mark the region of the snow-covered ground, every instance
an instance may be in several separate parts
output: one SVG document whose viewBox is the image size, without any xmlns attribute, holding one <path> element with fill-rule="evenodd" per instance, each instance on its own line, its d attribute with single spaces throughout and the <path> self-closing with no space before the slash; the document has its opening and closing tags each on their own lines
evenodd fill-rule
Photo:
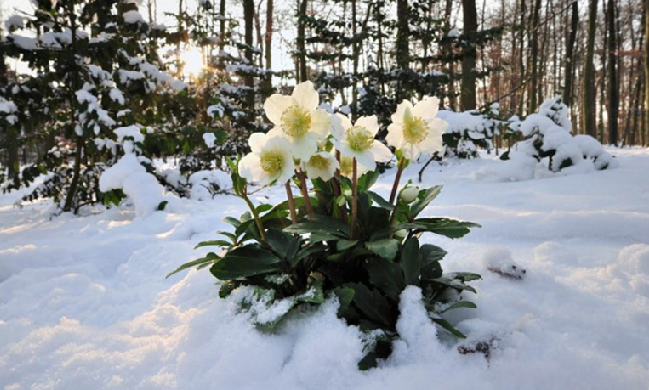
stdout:
<svg viewBox="0 0 649 390">
<path fill-rule="evenodd" d="M 480 223 L 482 227 L 460 240 L 423 236 L 449 251 L 444 270 L 482 273 L 483 280 L 475 282 L 477 310 L 456 311 L 451 319 L 470 339 L 462 341 L 449 338 L 426 321 L 412 293 L 402 303 L 405 313 L 400 321 L 402 339 L 390 361 L 377 369 L 362 373 L 355 368 L 363 353 L 360 332 L 336 319 L 336 303 L 331 301 L 318 311 L 294 319 L 271 335 L 257 331 L 231 301 L 219 299 L 215 281 L 207 270 L 185 272 L 165 280 L 166 273 L 205 252 L 191 249 L 200 241 L 214 238 L 216 230 L 229 228 L 220 219 L 245 211 L 243 202 L 227 195 L 203 202 L 180 200 L 169 210 L 137 218 L 129 205 L 81 217 L 65 215 L 49 220 L 47 202 L 14 209 L 17 194 L 0 195 L 0 389 L 449 389 L 648 389 L 649 372 L 649 151 L 644 149 L 610 150 L 620 163 L 617 169 L 566 176 L 560 174 L 528 181 L 510 181 L 505 164 L 489 157 L 428 167 L 424 176 L 426 185 L 445 184 L 442 195 L 423 213 L 428 216 L 447 216 Z M 509 280 L 486 269 L 514 264 L 527 270 L 524 280 Z M 481 354 L 460 354 L 457 347 L 473 345 L 478 340 L 492 344 L 488 360 Z M 395 170 L 387 171 L 376 191 L 387 194 Z M 256 193 L 273 201 L 283 198 L 281 188 Z M 415 177 L 419 166 L 412 165 L 404 177 Z"/>
</svg>

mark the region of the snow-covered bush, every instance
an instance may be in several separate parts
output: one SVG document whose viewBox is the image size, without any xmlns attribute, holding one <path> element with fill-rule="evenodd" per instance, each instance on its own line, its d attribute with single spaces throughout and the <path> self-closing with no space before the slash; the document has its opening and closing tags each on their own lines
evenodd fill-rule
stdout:
<svg viewBox="0 0 649 390">
<path fill-rule="evenodd" d="M 499 103 L 494 103 L 486 110 L 482 112 L 473 111 L 457 112 L 442 110 L 439 113 L 440 118 L 444 119 L 449 124 L 443 138 L 446 149 L 446 156 L 454 156 L 462 158 L 469 158 L 477 156 L 478 147 L 490 151 L 494 149 L 493 138 L 499 134 L 499 121 L 495 119 L 498 115 Z"/>
<path fill-rule="evenodd" d="M 99 180 L 99 189 L 104 193 L 117 190 L 121 191 L 133 201 L 137 216 L 144 217 L 158 210 L 162 210 L 171 198 L 165 193 L 165 189 L 151 173 L 147 172 L 145 165 L 151 162 L 140 156 L 140 147 L 145 139 L 143 133 L 136 125 L 127 127 L 121 127 L 114 130 L 122 147 L 124 154 L 116 163 L 104 171 Z"/>
<path fill-rule="evenodd" d="M 296 85 L 292 96 L 272 95 L 265 103 L 266 114 L 276 127 L 266 134 L 253 132 L 248 142 L 252 151 L 236 163 L 230 162 L 233 191 L 246 202 L 250 210 L 239 218 L 225 218 L 233 227 L 234 232 L 223 232 L 224 239 L 203 242 L 197 245 L 223 248 L 183 265 L 171 274 L 192 267 L 209 267 L 212 274 L 221 281 L 220 296 L 233 298 L 258 326 L 271 330 L 293 310 L 322 304 L 329 299 L 339 299 L 339 315 L 351 325 L 356 325 L 367 334 L 366 356 L 358 364 L 363 369 L 374 367 L 380 359 L 388 357 L 399 334 L 400 303 L 405 295 L 421 297 L 412 301 L 433 321 L 457 336 L 463 335 L 440 316 L 441 312 L 458 307 L 475 307 L 472 303 L 463 301 L 462 291 L 475 291 L 465 283 L 480 277 L 476 274 L 466 273 L 443 274 L 440 261 L 447 252 L 433 244 L 420 245 L 419 236 L 428 232 L 459 239 L 478 225 L 444 218 L 421 217 L 420 213 L 440 193 L 440 186 L 424 189 L 407 186 L 398 191 L 401 174 L 411 160 L 415 160 L 423 153 L 430 155 L 443 150 L 441 137 L 447 123 L 436 117 L 438 99 L 426 98 L 414 105 L 407 101 L 402 102 L 392 116 L 386 139 L 397 151 L 398 168 L 389 201 L 369 189 L 378 178 L 377 162 L 389 162 L 394 156 L 386 146 L 374 138 L 380 128 L 377 116 L 362 116 L 353 123 L 343 114 L 332 115 L 318 107 L 319 96 L 309 81 Z M 279 204 L 263 204 L 255 206 L 249 196 L 250 182 L 285 186 L 288 200 Z M 292 181 L 298 182 L 302 197 L 293 197 Z M 313 193 L 307 191 L 307 176 L 311 181 Z"/>
<path fill-rule="evenodd" d="M 598 141 L 587 135 L 572 136 L 572 124 L 568 116 L 568 107 L 562 103 L 561 98 L 557 96 L 544 102 L 539 108 L 539 113 L 528 115 L 522 123 L 514 120 L 510 122 L 510 129 L 519 133 L 522 140 L 515 144 L 514 149 L 534 158 L 540 162 L 547 160 L 547 168 L 553 172 L 563 171 L 570 167 L 569 171 L 580 171 L 592 169 L 601 170 L 613 167 L 615 163 L 610 154 L 606 152 Z M 504 159 L 509 158 L 505 154 Z"/>
</svg>

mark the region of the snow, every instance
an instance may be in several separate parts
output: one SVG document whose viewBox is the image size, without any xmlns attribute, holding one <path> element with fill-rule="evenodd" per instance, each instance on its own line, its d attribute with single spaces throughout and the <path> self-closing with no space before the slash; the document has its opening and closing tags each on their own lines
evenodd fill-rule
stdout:
<svg viewBox="0 0 649 390">
<path fill-rule="evenodd" d="M 215 230 L 230 230 L 222 217 L 239 215 L 246 210 L 243 200 L 224 194 L 202 201 L 179 199 L 163 212 L 142 212 L 141 197 L 132 192 L 133 203 L 78 217 L 66 214 L 50 219 L 50 202 L 30 203 L 19 209 L 12 206 L 21 193 L 0 194 L 0 388 L 97 389 L 442 389 L 645 389 L 649 380 L 649 340 L 645 334 L 649 315 L 649 203 L 649 149 L 605 149 L 619 161 L 619 168 L 568 175 L 549 172 L 519 181 L 500 180 L 486 173 L 513 167 L 493 156 L 431 164 L 423 174 L 424 186 L 444 184 L 443 192 L 421 215 L 447 217 L 477 222 L 483 226 L 459 241 L 425 234 L 421 241 L 438 245 L 450 252 L 443 261 L 445 272 L 466 271 L 481 273 L 484 279 L 472 283 L 478 295 L 467 295 L 479 308 L 452 310 L 447 318 L 469 337 L 460 341 L 430 324 L 420 303 L 420 291 L 410 286 L 402 295 L 397 341 L 392 357 L 376 369 L 362 373 L 355 368 L 363 353 L 364 338 L 358 328 L 348 326 L 336 316 L 337 302 L 331 299 L 315 311 L 291 314 L 291 320 L 273 333 L 259 331 L 250 323 L 252 313 L 238 313 L 235 298 L 247 294 L 244 288 L 226 300 L 220 299 L 214 278 L 206 270 L 185 272 L 165 280 L 164 276 L 179 265 L 206 254 L 207 248 L 192 249 L 199 242 L 215 238 Z M 111 185 L 133 177 L 133 192 L 142 187 L 137 174 L 148 175 L 131 153 L 117 163 L 124 171 L 112 173 Z M 524 279 L 512 280 L 487 269 L 514 265 L 527 270 Z M 254 202 L 284 200 L 283 190 L 262 189 L 252 197 Z M 488 360 L 482 353 L 460 354 L 458 348 L 481 342 L 491 346 Z M 385 196 L 390 192 L 394 168 L 381 176 L 374 190 Z M 422 164 L 412 163 L 404 173 L 403 182 L 416 178 Z M 258 314 L 269 320 L 283 309 L 279 306 Z M 532 158 L 521 153 L 515 158 Z"/>
<path fill-rule="evenodd" d="M 144 20 L 141 14 L 136 10 L 132 10 L 124 13 L 123 16 L 125 23 L 131 24 L 140 23 L 144 23 Z"/>
</svg>

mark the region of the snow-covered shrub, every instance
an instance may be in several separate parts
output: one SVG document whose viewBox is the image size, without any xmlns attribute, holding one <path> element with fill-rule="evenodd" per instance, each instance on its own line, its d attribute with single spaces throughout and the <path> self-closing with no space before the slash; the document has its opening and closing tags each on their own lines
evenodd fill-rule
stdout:
<svg viewBox="0 0 649 390">
<path fill-rule="evenodd" d="M 438 99 L 425 99 L 414 105 L 407 101 L 401 102 L 393 116 L 386 140 L 397 149 L 398 168 L 389 201 L 369 190 L 378 177 L 377 162 L 389 162 L 393 157 L 391 150 L 374 138 L 380 127 L 376 116 L 359 117 L 354 124 L 344 115 L 332 115 L 318 108 L 318 95 L 310 82 L 297 84 L 291 98 L 273 94 L 265 104 L 267 117 L 277 126 L 267 133 L 253 133 L 248 141 L 252 151 L 236 163 L 230 162 L 232 186 L 235 193 L 246 202 L 250 210 L 239 218 L 225 218 L 233 226 L 233 232 L 223 232 L 224 239 L 201 242 L 199 246 L 220 248 L 178 268 L 174 273 L 192 267 L 210 267 L 210 272 L 221 281 L 220 297 L 231 296 L 259 327 L 272 330 L 291 311 L 322 304 L 329 299 L 339 299 L 339 315 L 351 325 L 357 325 L 367 336 L 366 356 L 358 364 L 363 369 L 371 368 L 392 352 L 394 341 L 404 336 L 397 325 L 403 300 L 415 296 L 410 304 L 418 306 L 428 324 L 431 320 L 457 336 L 464 336 L 439 314 L 457 307 L 475 307 L 472 303 L 463 301 L 462 291 L 476 291 L 465 283 L 477 279 L 479 275 L 468 273 L 443 274 L 440 261 L 447 252 L 434 245 L 420 243 L 419 237 L 426 232 L 457 238 L 464 237 L 475 224 L 443 218 L 420 217 L 420 213 L 441 191 L 440 185 L 423 190 L 409 185 L 399 190 L 399 181 L 404 168 L 422 153 L 432 154 L 443 149 L 441 137 L 446 123 L 435 117 Z M 284 185 L 288 200 L 277 204 L 254 205 L 249 195 L 249 182 Z M 299 184 L 303 197 L 293 197 L 292 180 Z M 312 193 L 307 191 L 307 176 L 311 181 Z"/>
<path fill-rule="evenodd" d="M 495 103 L 482 112 L 473 111 L 457 112 L 442 110 L 439 113 L 439 117 L 445 120 L 449 125 L 443 137 L 444 144 L 446 145 L 446 155 L 464 158 L 469 158 L 477 156 L 478 147 L 490 151 L 494 148 L 493 141 L 493 137 L 499 134 L 499 122 L 496 118 L 499 113 L 498 109 L 499 107 L 498 103 Z"/>
<path fill-rule="evenodd" d="M 522 140 L 517 143 L 514 148 L 518 151 L 528 155 L 540 162 L 547 159 L 547 167 L 553 172 L 558 172 L 570 167 L 576 167 L 571 170 L 581 170 L 591 168 L 598 170 L 606 169 L 613 166 L 614 162 L 609 153 L 605 151 L 598 141 L 587 135 L 572 136 L 572 124 L 568 117 L 568 107 L 562 103 L 561 98 L 557 96 L 544 102 L 540 107 L 538 113 L 528 115 L 523 122 L 512 121 L 509 128 L 519 133 Z"/>
<path fill-rule="evenodd" d="M 121 127 L 114 130 L 122 147 L 124 154 L 116 163 L 104 171 L 99 180 L 99 188 L 104 193 L 111 191 L 120 190 L 134 202 L 136 215 L 144 217 L 158 210 L 162 210 L 171 198 L 165 192 L 164 188 L 158 181 L 155 176 L 148 172 L 145 166 L 151 162 L 139 155 L 144 136 L 137 126 Z"/>
</svg>

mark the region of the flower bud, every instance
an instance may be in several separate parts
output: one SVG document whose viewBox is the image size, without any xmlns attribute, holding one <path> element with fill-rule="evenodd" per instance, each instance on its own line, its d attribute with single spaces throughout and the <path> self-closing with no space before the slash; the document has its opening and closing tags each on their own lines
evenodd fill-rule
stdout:
<svg viewBox="0 0 649 390">
<path fill-rule="evenodd" d="M 410 203 L 417 199 L 419 192 L 419 188 L 416 186 L 412 186 L 408 185 L 401 191 L 400 195 L 400 199 L 404 202 L 407 203 Z"/>
</svg>

